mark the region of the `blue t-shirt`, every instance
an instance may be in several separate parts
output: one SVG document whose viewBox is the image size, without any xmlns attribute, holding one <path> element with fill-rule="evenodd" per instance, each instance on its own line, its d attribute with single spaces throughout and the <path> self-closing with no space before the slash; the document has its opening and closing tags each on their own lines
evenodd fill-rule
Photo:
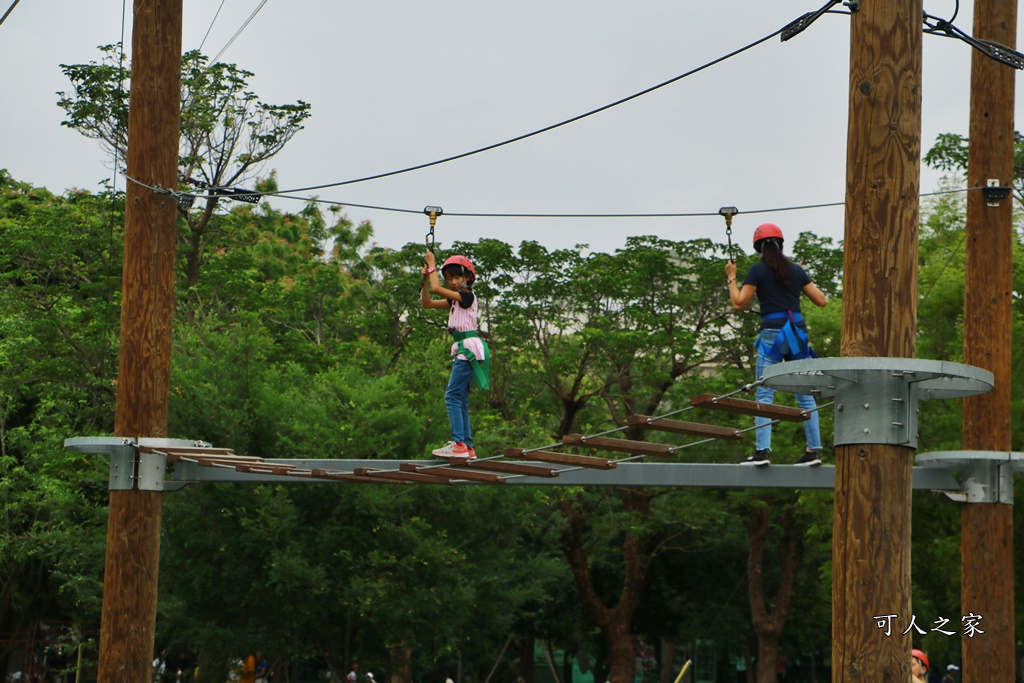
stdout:
<svg viewBox="0 0 1024 683">
<path fill-rule="evenodd" d="M 812 282 L 802 267 L 792 261 L 788 262 L 789 270 L 789 287 L 783 287 L 776 276 L 763 261 L 759 261 L 750 268 L 743 283 L 755 286 L 762 319 L 760 329 L 782 328 L 789 318 L 780 317 L 776 319 L 765 320 L 763 316 L 786 311 L 800 312 L 800 300 L 803 287 Z M 806 328 L 805 323 L 799 322 L 797 327 Z"/>
</svg>

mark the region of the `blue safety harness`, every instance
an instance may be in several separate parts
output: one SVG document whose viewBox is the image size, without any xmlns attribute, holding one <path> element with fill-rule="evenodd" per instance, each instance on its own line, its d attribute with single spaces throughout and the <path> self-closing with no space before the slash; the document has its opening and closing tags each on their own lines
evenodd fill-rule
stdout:
<svg viewBox="0 0 1024 683">
<path fill-rule="evenodd" d="M 796 325 L 804 320 L 801 313 L 789 310 L 768 314 L 762 316 L 762 320 L 776 320 L 789 318 L 780 329 L 773 345 L 768 349 L 761 341 L 759 336 L 755 343 L 755 348 L 759 349 L 769 358 L 775 362 L 780 362 L 784 360 L 798 360 L 818 357 L 816 353 L 811 349 L 807 333 Z"/>
</svg>

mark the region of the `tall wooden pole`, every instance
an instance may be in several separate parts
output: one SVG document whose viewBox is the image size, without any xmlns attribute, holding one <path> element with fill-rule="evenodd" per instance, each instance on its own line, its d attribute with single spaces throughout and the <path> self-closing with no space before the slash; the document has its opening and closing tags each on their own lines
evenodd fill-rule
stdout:
<svg viewBox="0 0 1024 683">
<path fill-rule="evenodd" d="M 997 206 L 989 206 L 981 191 L 968 192 L 964 341 L 964 362 L 993 372 L 995 383 L 993 392 L 963 399 L 963 449 L 969 450 L 1011 451 L 1010 395 L 1011 391 L 1013 196 L 1001 200 Z M 979 626 L 985 633 L 961 637 L 963 683 L 1015 680 L 1014 581 L 1012 502 L 966 503 L 962 509 L 962 534 L 961 615 L 982 615 Z M 975 50 L 972 55 L 972 69 L 968 187 L 985 187 L 991 179 L 1004 186 L 1012 186 L 1014 166 L 1014 69 Z M 1014 48 L 1016 43 L 1017 0 L 975 0 L 973 36 Z"/>
<path fill-rule="evenodd" d="M 176 210 L 174 200 L 129 181 L 126 191 L 125 235 L 120 356 L 115 431 L 119 437 L 167 437 Z M 155 632 L 162 501 L 159 491 L 114 490 L 110 493 L 98 677 L 99 683 L 142 682 L 150 679 Z M 175 189 L 178 168 L 182 0 L 135 0 L 132 48 L 132 78 L 129 113 L 127 175 L 147 185 Z"/>
<path fill-rule="evenodd" d="M 871 0 L 851 16 L 851 45 L 843 306 L 841 352 L 844 357 L 915 357 L 921 120 L 922 0 Z M 833 681 L 879 682 L 909 681 L 910 635 L 904 636 L 894 620 L 888 636 L 875 618 L 895 613 L 902 622 L 910 617 L 911 472 L 913 452 L 909 447 L 883 444 L 838 445 L 836 455 L 833 549 Z"/>
</svg>

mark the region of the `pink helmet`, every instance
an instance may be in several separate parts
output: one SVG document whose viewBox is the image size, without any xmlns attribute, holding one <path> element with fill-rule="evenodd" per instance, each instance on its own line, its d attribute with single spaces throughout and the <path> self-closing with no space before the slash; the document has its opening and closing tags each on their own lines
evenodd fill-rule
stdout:
<svg viewBox="0 0 1024 683">
<path fill-rule="evenodd" d="M 754 251 L 761 253 L 761 242 L 766 239 L 775 238 L 784 242 L 784 237 L 780 227 L 773 223 L 763 223 L 756 228 L 753 234 Z"/>
<path fill-rule="evenodd" d="M 460 255 L 453 255 L 444 262 L 441 268 L 442 273 L 450 266 L 460 266 L 461 268 L 470 272 L 472 276 L 472 280 L 475 280 L 476 274 L 474 265 L 467 257 Z"/>
</svg>

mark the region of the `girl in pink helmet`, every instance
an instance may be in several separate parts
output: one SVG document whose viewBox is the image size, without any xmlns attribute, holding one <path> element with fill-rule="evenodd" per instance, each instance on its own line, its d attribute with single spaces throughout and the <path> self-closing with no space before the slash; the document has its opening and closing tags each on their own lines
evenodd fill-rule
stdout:
<svg viewBox="0 0 1024 683">
<path fill-rule="evenodd" d="M 453 362 L 445 399 L 450 425 L 450 442 L 432 451 L 433 455 L 445 458 L 475 458 L 469 412 L 469 389 L 474 380 L 484 389 L 489 388 L 488 378 L 490 355 L 486 344 L 479 334 L 477 328 L 478 301 L 471 289 L 476 277 L 475 267 L 468 257 L 457 255 L 446 259 L 440 270 L 448 287 L 442 285 L 438 276 L 434 252 L 427 251 L 423 268 L 424 282 L 421 294 L 422 304 L 427 309 L 448 309 L 448 328 L 454 339 L 451 351 Z M 432 294 L 440 295 L 442 299 L 433 299 Z"/>
<path fill-rule="evenodd" d="M 761 322 L 755 345 L 757 355 L 755 375 L 760 380 L 766 367 L 785 360 L 797 360 L 813 356 L 803 317 L 800 310 L 801 295 L 807 296 L 814 304 L 824 307 L 827 303 L 825 295 L 811 280 L 801 266 L 788 260 L 782 252 L 784 238 L 781 229 L 775 223 L 765 223 L 755 228 L 753 240 L 755 251 L 761 254 L 761 260 L 750 268 L 741 287 L 736 278 L 736 263 L 730 259 L 725 266 L 730 297 L 734 310 L 740 311 L 747 307 L 756 295 L 760 306 Z M 755 417 L 756 451 L 742 463 L 758 466 L 768 465 L 771 448 L 771 420 L 766 417 Z M 799 465 L 820 465 L 820 430 L 817 410 L 813 410 L 804 424 L 806 443 L 805 454 L 795 463 Z M 756 391 L 756 400 L 763 403 L 774 403 L 774 389 L 758 384 Z M 812 395 L 797 395 L 797 403 L 804 411 L 817 408 Z"/>
</svg>

